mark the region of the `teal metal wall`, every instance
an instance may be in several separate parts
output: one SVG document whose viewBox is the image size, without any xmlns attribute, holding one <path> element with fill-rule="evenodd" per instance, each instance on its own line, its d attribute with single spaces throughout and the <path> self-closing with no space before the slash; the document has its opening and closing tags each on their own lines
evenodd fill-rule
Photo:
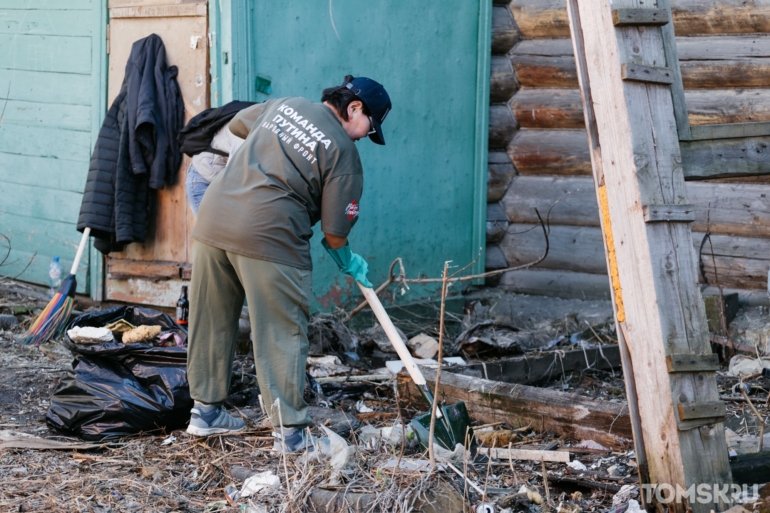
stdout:
<svg viewBox="0 0 770 513">
<path fill-rule="evenodd" d="M 410 277 L 424 276 L 439 277 L 445 260 L 462 267 L 475 259 L 484 246 L 489 69 L 491 26 L 491 0 L 448 0 L 438 3 L 393 0 L 386 2 L 365 2 L 350 0 L 268 2 L 251 0 L 236 0 L 219 11 L 220 2 L 211 2 L 214 30 L 219 32 L 212 50 L 213 105 L 232 99 L 264 100 L 295 95 L 319 100 L 322 88 L 340 84 L 346 74 L 368 76 L 385 84 L 394 106 L 383 127 L 387 143 L 383 148 L 365 140 L 358 142 L 365 173 L 365 190 L 361 203 L 360 218 L 349 239 L 353 250 L 363 255 L 370 264 L 370 280 L 377 285 L 385 280 L 392 259 L 402 257 Z M 316 306 L 326 310 L 349 300 L 354 288 L 352 281 L 340 275 L 320 245 L 318 232 L 312 241 Z M 436 289 L 415 287 L 403 300 L 429 295 Z M 468 272 L 483 272 L 483 253 Z M 269 81 L 269 94 L 257 90 L 257 76 L 263 87 Z M 225 57 L 231 69 L 224 70 Z"/>
<path fill-rule="evenodd" d="M 0 0 L 0 147 L 0 232 L 10 240 L 11 251 L 0 269 L 0 275 L 16 277 L 21 280 L 43 284 L 48 282 L 48 269 L 52 256 L 60 255 L 65 273 L 69 272 L 80 237 L 75 227 L 92 147 L 105 110 L 106 87 L 104 83 L 105 37 L 105 3 L 98 0 Z M 92 256 L 81 263 L 78 274 L 79 293 L 93 288 L 88 278 L 98 280 L 100 260 Z M 8 244 L 4 240 L 0 242 L 0 261 L 6 254 Z"/>
</svg>

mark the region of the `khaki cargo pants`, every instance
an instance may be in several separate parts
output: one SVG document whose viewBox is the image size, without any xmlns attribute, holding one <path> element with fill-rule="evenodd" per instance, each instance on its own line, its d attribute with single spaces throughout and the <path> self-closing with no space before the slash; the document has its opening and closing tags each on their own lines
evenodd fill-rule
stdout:
<svg viewBox="0 0 770 513">
<path fill-rule="evenodd" d="M 193 261 L 190 295 L 188 360 L 188 378 L 192 399 L 209 404 L 221 404 L 228 395 L 238 332 L 238 323 L 245 297 L 247 301 L 252 333 L 254 357 L 260 391 L 272 423 L 276 428 L 280 425 L 276 399 L 280 405 L 280 415 L 284 426 L 304 426 L 311 423 L 303 396 L 308 348 L 307 329 L 312 282 L 311 271 L 242 256 L 195 241 L 193 245 Z"/>
</svg>

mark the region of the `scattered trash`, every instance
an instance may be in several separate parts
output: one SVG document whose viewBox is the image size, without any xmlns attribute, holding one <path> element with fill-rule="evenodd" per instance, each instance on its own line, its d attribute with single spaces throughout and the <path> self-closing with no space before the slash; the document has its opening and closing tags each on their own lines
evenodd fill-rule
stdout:
<svg viewBox="0 0 770 513">
<path fill-rule="evenodd" d="M 221 500 L 212 502 L 206 504 L 204 511 L 207 513 L 213 513 L 222 512 L 226 511 L 229 507 L 229 503 L 225 500 Z"/>
<path fill-rule="evenodd" d="M 517 494 L 522 494 L 526 495 L 527 500 L 536 504 L 537 505 L 542 505 L 544 501 L 540 493 L 536 489 L 527 487 L 526 485 L 522 485 Z"/>
<path fill-rule="evenodd" d="M 115 340 L 112 331 L 106 328 L 92 327 L 75 327 L 68 330 L 67 334 L 74 343 L 79 344 L 99 344 L 112 342 Z"/>
<path fill-rule="evenodd" d="M 583 448 L 597 450 L 601 450 L 605 451 L 610 452 L 610 449 L 592 440 L 581 440 L 581 442 L 574 447 Z M 634 456 L 629 456 L 632 457 Z"/>
<path fill-rule="evenodd" d="M 725 435 L 728 448 L 735 452 L 735 456 L 755 453 L 759 451 L 759 436 L 746 435 L 742 436 L 739 435 L 729 428 L 725 428 Z M 763 448 L 770 448 L 770 433 L 763 435 Z"/>
<path fill-rule="evenodd" d="M 362 346 L 368 350 L 377 349 L 384 353 L 396 353 L 396 351 L 382 327 L 379 323 L 375 323 L 375 326 L 362 333 L 362 337 L 363 341 Z M 400 329 L 396 328 L 398 334 L 404 343 L 407 343 L 407 338 Z"/>
<path fill-rule="evenodd" d="M 474 434 L 477 441 L 482 445 L 490 447 L 503 448 L 507 447 L 511 443 L 518 441 L 520 438 L 516 433 L 510 430 L 502 430 L 484 431 L 480 432 L 474 429 Z"/>
<path fill-rule="evenodd" d="M 280 487 L 280 478 L 271 471 L 265 471 L 263 472 L 252 475 L 246 479 L 240 491 L 240 497 L 248 497 L 258 493 L 262 490 L 269 487 Z"/>
<path fill-rule="evenodd" d="M 584 471 L 588 470 L 586 466 L 578 460 L 574 460 L 574 461 L 567 463 L 567 466 L 576 470 L 580 471 Z"/>
<path fill-rule="evenodd" d="M 399 469 L 401 470 L 417 472 L 430 472 L 431 469 L 429 460 L 409 458 L 403 457 L 399 463 L 399 457 L 393 457 L 380 467 L 380 469 L 395 469 L 397 464 Z"/>
<path fill-rule="evenodd" d="M 387 369 L 394 375 L 398 374 L 404 367 L 404 363 L 399 360 L 387 361 L 386 364 Z M 443 365 L 467 365 L 467 362 L 461 357 L 447 357 L 442 359 Z M 438 366 L 438 361 L 431 359 L 414 359 L 415 363 L 420 366 L 430 367 L 434 368 Z"/>
<path fill-rule="evenodd" d="M 314 378 L 324 377 L 349 374 L 351 372 L 351 368 L 343 364 L 337 356 L 331 355 L 325 356 L 308 356 L 307 361 L 308 373 Z"/>
<path fill-rule="evenodd" d="M 415 358 L 426 359 L 432 359 L 438 354 L 438 343 L 436 339 L 424 333 L 420 333 L 407 341 L 406 344 L 412 354 Z"/>
<path fill-rule="evenodd" d="M 621 488 L 613 497 L 612 502 L 613 507 L 618 506 L 625 503 L 630 501 L 633 497 L 637 497 L 639 493 L 639 489 L 637 485 L 625 484 Z"/>
<path fill-rule="evenodd" d="M 393 446 L 400 446 L 402 441 L 403 436 L 405 433 L 407 442 L 413 442 L 417 439 L 411 425 L 402 426 L 402 424 L 397 422 L 392 426 L 378 428 L 368 425 L 364 426 L 358 433 L 358 438 L 362 445 L 370 449 L 377 449 L 382 443 Z"/>
<path fill-rule="evenodd" d="M 142 325 L 125 332 L 122 337 L 122 342 L 126 344 L 142 343 L 151 341 L 160 334 L 162 330 L 162 326 L 154 326 Z"/>
<path fill-rule="evenodd" d="M 760 359 L 752 356 L 742 355 L 736 355 L 730 359 L 727 375 L 734 377 L 743 377 L 761 373 L 765 369 L 770 369 L 770 358 L 762 358 Z"/>
<path fill-rule="evenodd" d="M 177 440 L 178 439 L 174 436 L 170 436 L 164 440 L 163 441 L 161 444 L 161 445 L 166 446 L 171 444 Z"/>
<path fill-rule="evenodd" d="M 576 504 L 570 503 L 560 502 L 557 508 L 557 513 L 581 513 L 581 508 Z"/>
<path fill-rule="evenodd" d="M 434 451 L 436 460 L 442 462 L 460 464 L 466 459 L 470 459 L 470 453 L 466 451 L 463 445 L 458 443 L 452 451 L 444 448 L 438 443 L 434 443 Z"/>
<path fill-rule="evenodd" d="M 487 502 L 483 502 L 478 504 L 475 508 L 475 513 L 495 513 L 496 511 L 495 506 L 492 504 Z"/>
<path fill-rule="evenodd" d="M 370 413 L 375 411 L 371 408 L 367 406 L 366 405 L 363 399 L 357 402 L 355 406 L 357 412 L 360 413 Z"/>
<path fill-rule="evenodd" d="M 329 462 L 332 468 L 339 470 L 343 470 L 354 463 L 354 457 L 356 453 L 356 448 L 346 443 L 344 439 L 325 426 L 321 426 L 328 438 L 329 442 L 329 456 L 331 457 Z"/>
</svg>

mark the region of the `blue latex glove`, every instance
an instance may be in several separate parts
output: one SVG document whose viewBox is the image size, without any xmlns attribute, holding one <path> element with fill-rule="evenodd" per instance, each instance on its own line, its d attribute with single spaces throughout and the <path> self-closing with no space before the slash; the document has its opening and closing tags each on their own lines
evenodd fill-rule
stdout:
<svg viewBox="0 0 770 513">
<path fill-rule="evenodd" d="M 340 271 L 353 277 L 357 282 L 366 287 L 373 288 L 373 285 L 367 280 L 368 264 L 359 254 L 352 253 L 347 242 L 343 247 L 336 249 L 332 249 L 325 238 L 321 240 L 323 246 L 338 266 Z"/>
</svg>

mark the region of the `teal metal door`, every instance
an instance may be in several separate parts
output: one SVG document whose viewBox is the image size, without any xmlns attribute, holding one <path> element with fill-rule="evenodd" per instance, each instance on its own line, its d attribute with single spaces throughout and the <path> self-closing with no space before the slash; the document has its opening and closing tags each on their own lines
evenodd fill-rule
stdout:
<svg viewBox="0 0 770 513">
<path fill-rule="evenodd" d="M 52 256 L 60 256 L 64 274 L 69 272 L 81 236 L 75 228 L 91 152 L 105 108 L 106 93 L 103 77 L 105 50 L 105 2 L 93 0 L 0 0 L 0 192 L 0 275 L 46 285 Z M 78 292 L 89 291 L 89 257 L 85 256 L 78 272 Z M 97 261 L 92 255 L 92 270 L 98 270 Z M 91 272 L 92 278 L 97 284 L 97 273 Z"/>
<path fill-rule="evenodd" d="M 296 95 L 318 100 L 323 88 L 341 84 L 345 75 L 367 76 L 383 83 L 392 98 L 393 108 L 383 126 L 387 146 L 378 146 L 365 139 L 357 143 L 364 167 L 365 190 L 360 207 L 360 219 L 349 238 L 352 250 L 363 255 L 370 264 L 370 280 L 376 285 L 387 279 L 388 268 L 395 258 L 402 257 L 409 277 L 425 276 L 439 277 L 446 259 L 461 267 L 478 258 L 468 272 L 483 272 L 484 255 L 479 253 L 484 246 L 491 0 L 446 0 L 440 3 L 399 0 L 372 2 L 345 0 L 276 2 L 235 0 L 218 19 L 220 30 L 232 38 L 220 43 L 230 54 L 214 48 L 214 68 L 221 68 L 225 58 L 233 71 L 229 80 L 221 80 L 221 98 L 264 100 Z M 313 237 L 315 297 L 320 307 L 326 310 L 359 294 L 351 280 L 341 276 L 320 245 L 321 234 Z M 429 295 L 432 289 L 415 288 L 405 299 Z M 229 27 L 222 30 L 223 14 L 229 15 Z"/>
</svg>

